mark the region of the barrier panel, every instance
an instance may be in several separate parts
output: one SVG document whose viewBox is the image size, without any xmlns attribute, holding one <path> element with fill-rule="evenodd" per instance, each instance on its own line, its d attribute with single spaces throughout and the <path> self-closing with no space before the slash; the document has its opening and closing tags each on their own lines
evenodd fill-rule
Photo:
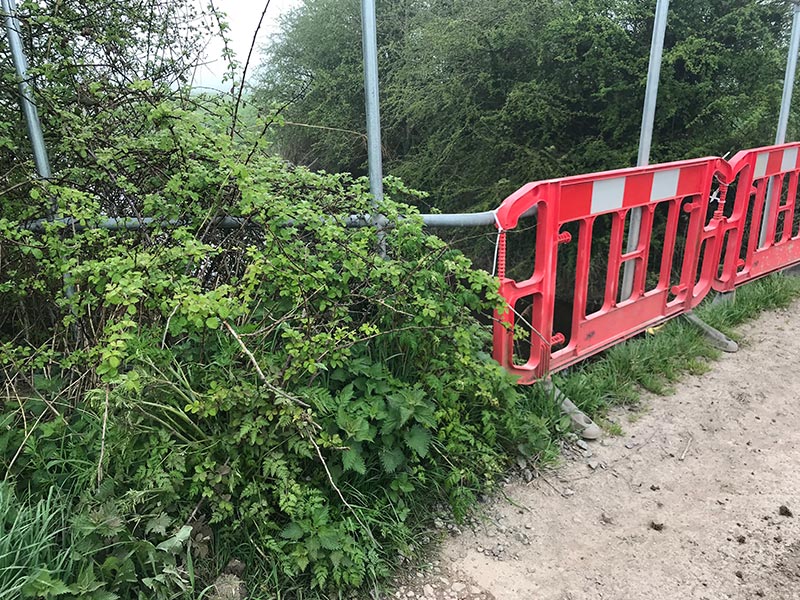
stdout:
<svg viewBox="0 0 800 600">
<path fill-rule="evenodd" d="M 548 373 L 568 366 L 667 319 L 694 308 L 711 289 L 717 273 L 717 226 L 723 217 L 719 210 L 708 220 L 711 191 L 716 177 L 724 185 L 729 182 L 730 168 L 722 159 L 714 157 L 572 177 L 528 184 L 506 199 L 496 211 L 499 234 L 498 269 L 501 293 L 509 308 L 496 315 L 494 326 L 494 358 L 524 383 L 531 383 Z M 507 232 L 516 228 L 521 215 L 534 209 L 538 211 L 532 276 L 518 281 L 507 276 Z M 558 268 L 559 252 L 573 243 L 575 260 L 572 313 L 568 336 L 553 329 L 555 292 L 560 283 Z M 642 211 L 639 242 L 634 252 L 624 252 L 626 222 L 633 209 Z M 604 293 L 593 308 L 588 305 L 590 270 L 601 262 L 604 267 Z M 648 279 L 648 265 L 653 253 L 653 229 L 657 209 L 663 212 L 657 221 L 664 230 L 660 261 Z M 622 269 L 629 260 L 634 263 L 633 292 L 629 298 L 621 300 L 619 289 Z M 610 239 L 606 250 L 596 250 L 602 240 L 592 238 L 597 219 L 610 219 Z M 523 331 L 523 352 L 516 356 L 515 341 Z M 574 240 L 568 229 L 578 229 Z"/>
<path fill-rule="evenodd" d="M 737 188 L 730 213 L 719 225 L 721 253 L 719 272 L 714 282 L 714 290 L 727 292 L 742 284 L 800 262 L 800 216 L 796 212 L 798 180 L 800 172 L 800 142 L 777 146 L 765 147 L 740 152 L 730 160 L 731 174 Z M 762 230 L 762 220 L 765 224 L 763 244 L 758 243 Z M 765 208 L 769 212 L 764 220 Z"/>
</svg>

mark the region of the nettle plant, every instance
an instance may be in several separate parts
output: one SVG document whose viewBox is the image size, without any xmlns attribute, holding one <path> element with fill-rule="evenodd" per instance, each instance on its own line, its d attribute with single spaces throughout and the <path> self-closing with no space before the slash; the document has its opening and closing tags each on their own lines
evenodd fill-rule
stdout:
<svg viewBox="0 0 800 600">
<path fill-rule="evenodd" d="M 35 498 L 59 487 L 73 502 L 72 535 L 101 590 L 129 597 L 188 593 L 198 580 L 209 582 L 230 557 L 243 558 L 254 586 L 261 580 L 288 590 L 358 587 L 388 574 L 393 564 L 416 549 L 414 536 L 434 502 L 449 501 L 458 516 L 506 465 L 507 453 L 534 453 L 548 443 L 546 423 L 525 407 L 525 398 L 486 352 L 489 332 L 474 315 L 489 314 L 500 303 L 495 280 L 438 238 L 425 234 L 420 218 L 402 201 L 416 193 L 387 178 L 387 200 L 377 207 L 392 225 L 385 230 L 386 257 L 375 227 L 347 227 L 348 215 L 374 213 L 364 180 L 295 168 L 264 152 L 260 140 L 232 134 L 222 124 L 232 109 L 222 101 L 192 101 L 141 102 L 135 109 L 146 130 L 92 145 L 91 161 L 64 170 L 51 182 L 32 181 L 18 190 L 17 214 L 1 220 L 0 354 L 9 392 L 0 435 L 6 477 Z M 105 214 L 127 217 L 143 226 L 136 231 L 97 229 Z M 75 220 L 45 222 L 35 234 L 21 225 L 47 212 L 55 201 L 58 215 Z M 61 574 L 65 586 L 74 593 L 78 572 Z M 220 226 L 223 215 L 241 219 L 233 229 Z M 131 88 L 146 95 L 149 83 L 135 82 Z"/>
</svg>

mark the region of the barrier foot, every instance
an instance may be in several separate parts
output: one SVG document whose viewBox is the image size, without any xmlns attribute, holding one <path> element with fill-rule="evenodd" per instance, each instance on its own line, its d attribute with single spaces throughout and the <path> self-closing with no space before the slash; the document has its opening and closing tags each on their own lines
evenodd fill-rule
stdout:
<svg viewBox="0 0 800 600">
<path fill-rule="evenodd" d="M 734 303 L 736 296 L 736 292 L 737 291 L 733 290 L 729 292 L 721 292 L 716 294 L 712 301 L 712 304 L 725 304 Z"/>
<path fill-rule="evenodd" d="M 782 274 L 788 276 L 796 277 L 800 276 L 800 265 L 795 265 L 785 269 L 781 271 Z"/>
<path fill-rule="evenodd" d="M 737 343 L 718 330 L 709 325 L 702 320 L 691 311 L 684 314 L 686 319 L 701 330 L 708 341 L 716 348 L 729 353 L 737 352 L 739 348 Z"/>
<path fill-rule="evenodd" d="M 602 432 L 599 426 L 592 421 L 586 414 L 579 410 L 575 404 L 556 386 L 552 382 L 549 378 L 541 382 L 546 390 L 553 392 L 554 397 L 559 404 L 562 413 L 570 417 L 572 430 L 586 440 L 595 440 L 599 438 Z"/>
</svg>

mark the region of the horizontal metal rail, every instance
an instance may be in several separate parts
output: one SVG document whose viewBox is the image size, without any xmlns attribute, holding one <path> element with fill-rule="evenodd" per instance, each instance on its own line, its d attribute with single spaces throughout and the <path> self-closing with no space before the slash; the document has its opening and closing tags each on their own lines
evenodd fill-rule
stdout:
<svg viewBox="0 0 800 600">
<path fill-rule="evenodd" d="M 142 218 L 128 217 L 113 218 L 109 217 L 96 222 L 82 222 L 73 218 L 40 219 L 24 224 L 22 228 L 38 233 L 46 231 L 48 225 L 58 224 L 77 231 L 96 229 L 133 231 L 155 227 L 177 227 L 188 224 L 179 219 L 166 220 L 149 217 Z M 494 210 L 475 213 L 439 214 L 420 214 L 426 227 L 471 227 L 497 225 Z M 214 225 L 222 229 L 235 229 L 245 227 L 259 227 L 248 218 L 226 216 L 216 220 Z M 375 226 L 377 222 L 369 215 L 350 215 L 344 223 L 344 227 L 353 228 Z M 523 218 L 536 216 L 536 207 L 523 214 Z M 389 223 L 385 219 L 377 225 L 384 227 Z M 293 225 L 294 221 L 288 220 L 285 225 Z"/>
</svg>

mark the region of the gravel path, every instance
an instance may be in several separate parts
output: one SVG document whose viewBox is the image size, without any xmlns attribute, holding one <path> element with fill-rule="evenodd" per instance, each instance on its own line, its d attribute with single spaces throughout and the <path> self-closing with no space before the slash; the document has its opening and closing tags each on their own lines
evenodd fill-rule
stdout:
<svg viewBox="0 0 800 600">
<path fill-rule="evenodd" d="M 562 467 L 528 481 L 507 484 L 505 494 L 487 502 L 481 520 L 448 535 L 439 554 L 424 571 L 411 575 L 393 596 L 432 600 L 448 599 L 553 600 L 800 599 L 800 302 L 786 310 L 767 313 L 740 329 L 743 339 L 739 353 L 722 357 L 706 375 L 687 377 L 669 397 L 645 396 L 643 413 L 616 412 L 610 416 L 624 427 L 625 435 L 565 449 Z"/>
</svg>

